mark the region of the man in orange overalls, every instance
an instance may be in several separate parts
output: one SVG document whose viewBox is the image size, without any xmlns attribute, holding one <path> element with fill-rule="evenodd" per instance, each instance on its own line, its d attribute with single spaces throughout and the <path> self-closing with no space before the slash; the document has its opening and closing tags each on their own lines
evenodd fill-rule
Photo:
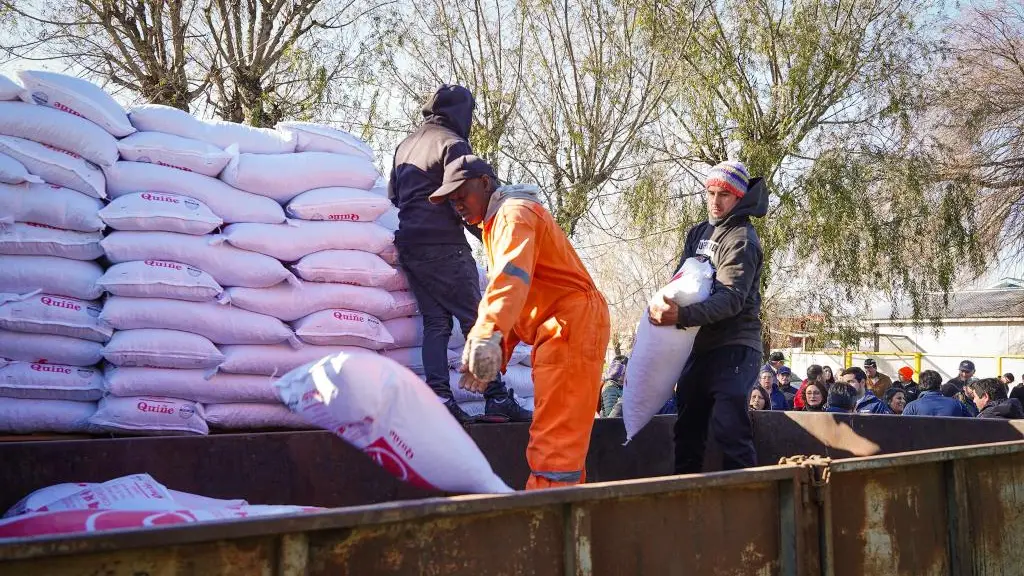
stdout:
<svg viewBox="0 0 1024 576">
<path fill-rule="evenodd" d="M 463 376 L 459 386 L 480 393 L 508 363 L 513 347 L 521 341 L 533 346 L 532 362 L 535 391 L 535 407 L 526 457 L 531 470 L 526 489 L 575 485 L 585 481 L 585 462 L 599 394 L 604 357 L 610 335 L 609 308 L 563 231 L 540 202 L 536 185 L 499 186 L 492 168 L 480 158 L 467 154 L 447 164 L 442 185 L 429 199 L 436 204 L 449 200 L 466 223 L 482 227 L 490 280 L 463 352 Z"/>
</svg>

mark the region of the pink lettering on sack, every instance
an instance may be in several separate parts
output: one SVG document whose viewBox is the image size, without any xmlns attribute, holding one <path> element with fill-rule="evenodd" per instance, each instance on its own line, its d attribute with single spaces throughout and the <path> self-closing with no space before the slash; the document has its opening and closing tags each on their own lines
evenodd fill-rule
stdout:
<svg viewBox="0 0 1024 576">
<path fill-rule="evenodd" d="M 142 412 L 149 413 L 154 413 L 172 415 L 176 412 L 174 409 L 165 405 L 155 404 L 151 404 L 145 401 L 140 401 L 137 405 L 137 409 Z"/>
<path fill-rule="evenodd" d="M 358 214 L 329 214 L 327 219 L 331 221 L 360 221 L 360 218 Z"/>
<path fill-rule="evenodd" d="M 190 172 L 194 172 L 190 169 L 185 167 L 172 164 L 161 161 L 157 161 L 156 164 L 162 166 L 169 167 Z"/>
<path fill-rule="evenodd" d="M 349 321 L 353 321 L 362 323 L 366 322 L 366 318 L 359 313 L 336 310 L 333 314 L 333 317 L 338 320 Z"/>
<path fill-rule="evenodd" d="M 388 472 L 400 480 L 408 482 L 419 487 L 436 490 L 438 488 L 427 481 L 415 471 L 403 457 L 383 438 L 378 438 L 364 449 L 364 453 Z"/>
<path fill-rule="evenodd" d="M 53 103 L 53 107 L 57 109 L 74 115 L 79 117 L 84 118 L 84 116 L 75 110 L 68 106 L 60 102 L 56 101 Z"/>
<path fill-rule="evenodd" d="M 33 371 L 48 373 L 71 374 L 71 370 L 69 367 L 54 365 L 50 365 L 34 363 L 29 366 Z"/>
<path fill-rule="evenodd" d="M 31 227 L 47 229 L 53 230 L 64 231 L 64 229 L 44 224 L 29 222 L 25 222 L 25 224 Z"/>
<path fill-rule="evenodd" d="M 40 143 L 45 147 L 51 150 L 62 153 L 73 158 L 82 159 L 82 157 L 72 152 L 55 147 L 44 143 Z"/>
<path fill-rule="evenodd" d="M 149 193 L 142 193 L 141 197 L 146 200 L 151 201 L 156 201 L 176 204 L 180 203 L 179 199 L 172 196 L 162 195 L 163 194 Z"/>
<path fill-rule="evenodd" d="M 172 262 L 153 260 L 145 260 L 144 263 L 149 266 L 153 267 L 162 268 L 166 268 L 179 271 L 183 269 L 182 266 Z"/>
</svg>

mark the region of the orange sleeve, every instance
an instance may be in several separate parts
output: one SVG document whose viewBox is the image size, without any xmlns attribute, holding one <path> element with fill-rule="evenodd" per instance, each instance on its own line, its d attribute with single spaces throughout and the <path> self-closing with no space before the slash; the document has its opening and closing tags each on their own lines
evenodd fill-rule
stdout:
<svg viewBox="0 0 1024 576">
<path fill-rule="evenodd" d="M 537 258 L 537 236 L 542 223 L 539 216 L 526 207 L 512 204 L 502 207 L 493 224 L 488 244 L 489 255 L 493 266 L 492 277 L 480 302 L 477 322 L 469 333 L 477 338 L 488 338 L 497 330 L 506 336 L 510 335 L 527 299 Z"/>
</svg>

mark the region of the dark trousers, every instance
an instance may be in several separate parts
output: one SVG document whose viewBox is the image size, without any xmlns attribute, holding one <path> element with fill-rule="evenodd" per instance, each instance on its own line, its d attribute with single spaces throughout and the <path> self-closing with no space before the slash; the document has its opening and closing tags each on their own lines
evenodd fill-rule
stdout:
<svg viewBox="0 0 1024 576">
<path fill-rule="evenodd" d="M 679 410 L 674 432 L 675 446 L 675 470 L 677 474 L 701 473 L 710 421 L 710 431 L 723 454 L 724 469 L 731 470 L 756 466 L 756 461 L 751 422 L 748 411 L 748 396 L 760 364 L 760 354 L 754 349 L 739 344 L 714 349 L 704 353 L 692 355 L 683 372 L 677 386 L 676 397 Z"/>
<path fill-rule="evenodd" d="M 477 267 L 467 246 L 453 245 L 397 246 L 400 263 L 405 272 L 423 318 L 424 336 L 422 351 L 426 381 L 439 397 L 447 400 L 453 397 L 449 381 L 448 346 L 453 327 L 452 317 L 457 318 L 465 336 L 475 323 L 480 299 L 479 280 Z M 495 381 L 490 383 L 484 397 L 502 399 L 507 392 L 499 376 Z"/>
</svg>

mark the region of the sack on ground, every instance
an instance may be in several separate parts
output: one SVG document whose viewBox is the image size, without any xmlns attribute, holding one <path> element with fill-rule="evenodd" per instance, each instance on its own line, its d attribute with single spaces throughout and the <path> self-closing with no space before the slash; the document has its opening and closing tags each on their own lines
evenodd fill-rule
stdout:
<svg viewBox="0 0 1024 576">
<path fill-rule="evenodd" d="M 360 157 L 318 152 L 300 152 L 302 153 L 266 155 L 241 153 L 233 157 L 220 176 L 223 181 L 236 188 L 255 194 L 271 198 L 283 204 L 287 203 L 301 193 L 318 188 L 333 187 L 347 187 L 365 190 L 371 188 L 379 174 L 370 160 Z"/>
<path fill-rule="evenodd" d="M 113 365 L 121 367 L 145 367 L 210 370 L 220 365 L 226 359 L 219 349 L 208 339 L 200 335 L 182 331 L 158 329 L 117 330 L 103 349 L 103 357 Z"/>
<path fill-rule="evenodd" d="M 405 348 L 422 346 L 424 339 L 424 331 L 423 318 L 420 316 L 405 317 L 395 318 L 384 321 L 384 325 L 393 338 L 394 342 L 392 346 L 396 348 Z"/>
<path fill-rule="evenodd" d="M 107 342 L 114 331 L 98 319 L 103 306 L 97 301 L 88 301 L 40 293 L 31 295 L 0 294 L 0 329 L 18 332 L 59 335 L 99 342 Z"/>
<path fill-rule="evenodd" d="M 345 131 L 320 124 L 305 122 L 289 121 L 291 122 L 280 122 L 275 125 L 276 129 L 286 134 L 293 134 L 296 141 L 296 152 L 324 152 L 360 156 L 372 161 L 374 156 L 373 151 L 367 144 L 357 137 Z"/>
<path fill-rule="evenodd" d="M 90 433 L 95 431 L 88 419 L 96 412 L 97 402 L 82 402 L 62 400 L 50 400 L 11 398 L 0 397 L 0 433 L 11 434 L 26 434 L 42 432 L 63 433 Z"/>
<path fill-rule="evenodd" d="M 102 199 L 107 197 L 105 174 L 99 167 L 70 152 L 54 148 L 25 139 L 7 136 L 0 136 L 0 153 L 10 156 L 23 165 L 32 174 L 48 183 L 72 189 L 92 197 Z"/>
<path fill-rule="evenodd" d="M 417 302 L 412 292 L 407 290 L 391 291 L 390 293 L 394 301 L 394 305 L 391 311 L 383 316 L 382 319 L 387 320 L 394 318 L 413 316 L 421 314 Z"/>
<path fill-rule="evenodd" d="M 0 222 L 27 222 L 51 226 L 57 228 L 82 232 L 97 232 L 103 230 L 104 224 L 98 214 L 103 205 L 102 201 L 74 190 L 50 184 L 27 183 L 19 185 L 0 184 Z"/>
<path fill-rule="evenodd" d="M 43 183 L 42 179 L 29 173 L 23 164 L 17 160 L 5 154 L 0 154 L 0 184 Z"/>
<path fill-rule="evenodd" d="M 101 232 L 81 232 L 61 229 L 46 225 L 33 223 L 16 222 L 14 223 L 0 223 L 0 254 L 35 256 L 50 256 L 78 260 L 94 260 L 104 255 L 100 243 L 103 236 Z"/>
<path fill-rule="evenodd" d="M 681 330 L 673 326 L 655 326 L 650 323 L 647 309 L 645 308 L 626 373 L 627 386 L 623 389 L 623 415 L 627 442 L 650 421 L 672 396 L 674 387 L 691 352 L 698 327 Z M 654 294 L 650 302 L 663 302 L 663 297 L 668 297 L 681 307 L 703 301 L 710 295 L 714 274 L 714 270 L 709 262 L 696 258 L 688 258 L 666 286 Z"/>
<path fill-rule="evenodd" d="M 118 151 L 116 139 L 97 125 L 85 119 L 48 107 L 18 102 L 0 102 L 0 134 L 21 138 L 70 152 L 100 166 L 109 166 L 118 160 Z"/>
<path fill-rule="evenodd" d="M 227 345 L 219 347 L 225 358 L 219 367 L 220 372 L 229 373 L 274 376 L 280 376 L 289 371 L 300 366 L 340 352 L 355 353 L 376 353 L 373 351 L 352 346 L 319 346 L 307 344 L 297 349 L 287 344 L 277 344 L 273 345 Z"/>
<path fill-rule="evenodd" d="M 399 273 L 375 254 L 356 250 L 325 250 L 307 255 L 300 259 L 292 268 L 301 279 L 314 282 L 348 284 L 371 287 L 380 287 L 398 284 L 394 279 Z"/>
<path fill-rule="evenodd" d="M 162 231 L 196 235 L 208 234 L 223 224 L 223 220 L 217 216 L 203 203 L 190 197 L 161 193 L 143 192 L 118 197 L 100 211 L 99 215 L 106 224 L 115 230 L 130 231 Z"/>
<path fill-rule="evenodd" d="M 120 138 L 135 132 L 122 106 L 99 87 L 85 80 L 71 76 L 52 72 L 36 70 L 21 70 L 16 73 L 25 89 L 21 96 L 25 101 L 54 108 L 86 119 L 98 125 L 111 135 Z"/>
<path fill-rule="evenodd" d="M 392 207 L 391 202 L 386 198 L 361 189 L 341 187 L 317 188 L 300 193 L 289 202 L 286 208 L 286 213 L 289 217 L 306 220 L 332 221 L 373 222 Z"/>
<path fill-rule="evenodd" d="M 197 369 L 189 370 L 142 367 L 108 367 L 104 370 L 105 388 L 109 394 L 120 397 L 157 395 L 183 399 L 201 403 L 266 402 L 277 402 L 272 384 L 272 378 L 266 376 L 217 373 L 211 376 L 206 370 Z"/>
<path fill-rule="evenodd" d="M 133 126 L 140 131 L 160 132 L 203 141 L 225 149 L 234 144 L 243 152 L 262 154 L 278 154 L 294 152 L 296 144 L 294 137 L 271 129 L 261 128 L 225 121 L 207 121 L 198 119 L 187 112 L 169 106 L 154 104 L 146 104 L 131 108 L 129 118 Z"/>
<path fill-rule="evenodd" d="M 409 370 L 380 355 L 350 354 L 342 353 L 299 368 L 287 374 L 275 384 L 283 402 L 312 424 L 333 432 L 366 454 L 397 478 L 421 487 L 457 492 L 505 493 L 513 492 L 493 471 L 475 443 L 451 415 L 431 389 Z"/>
<path fill-rule="evenodd" d="M 269 287 L 288 280 L 295 281 L 294 276 L 276 259 L 260 254 L 236 248 L 221 242 L 211 244 L 212 236 L 198 236 L 165 232 L 148 232 L 118 231 L 110 234 L 100 242 L 108 259 L 113 263 L 153 260 L 167 261 L 190 265 L 207 273 L 222 286 L 240 286 L 256 288 Z"/>
<path fill-rule="evenodd" d="M 154 490 L 148 490 L 141 494 L 137 492 L 133 494 L 147 500 L 158 495 L 162 497 L 165 489 L 174 503 L 169 506 L 173 510 L 190 509 L 199 509 L 206 510 L 243 507 L 248 505 L 247 501 L 240 499 L 227 500 L 211 498 L 195 494 L 166 489 L 145 473 L 120 478 L 104 483 L 66 483 L 49 486 L 35 491 L 23 498 L 4 514 L 4 518 L 51 509 L 50 505 L 58 501 L 80 493 L 87 489 L 94 490 L 101 486 L 111 487 L 119 481 L 139 477 L 147 479 L 157 485 Z M 125 499 L 119 501 L 126 504 Z"/>
<path fill-rule="evenodd" d="M 339 309 L 329 309 L 311 314 L 293 323 L 296 336 L 304 342 L 309 344 L 327 346 L 335 345 L 356 346 L 373 350 L 381 350 L 393 344 L 393 339 L 380 320 L 369 314 L 353 310 Z"/>
<path fill-rule="evenodd" d="M 273 403 L 244 403 L 206 404 L 204 407 L 207 424 L 212 428 L 227 430 L 247 430 L 273 428 L 302 429 L 309 429 L 313 427 L 300 416 L 292 412 L 275 398 Z"/>
<path fill-rule="evenodd" d="M 177 330 L 202 335 L 215 344 L 273 344 L 288 341 L 294 342 L 294 333 L 278 319 L 215 302 L 194 302 L 157 298 L 131 298 L 111 296 L 106 301 L 100 318 L 118 330 L 149 329 Z"/>
<path fill-rule="evenodd" d="M 102 294 L 102 289 L 95 284 L 104 272 L 96 262 L 76 260 L 47 256 L 0 255 L 0 293 L 26 294 L 37 290 L 49 294 L 87 300 L 97 300 Z"/>
<path fill-rule="evenodd" d="M 393 297 L 383 289 L 360 286 L 308 282 L 298 286 L 293 284 L 285 283 L 266 288 L 253 288 L 235 287 L 227 289 L 226 298 L 233 306 L 250 311 L 268 315 L 287 322 L 293 321 L 318 311 L 333 308 L 349 309 L 367 313 L 377 317 L 390 313 L 393 307 Z"/>
<path fill-rule="evenodd" d="M 202 141 L 164 133 L 148 132 L 138 132 L 119 141 L 117 145 L 121 158 L 128 161 L 151 163 L 214 177 L 218 176 L 231 159 L 231 154 L 211 144 Z"/>
<path fill-rule="evenodd" d="M 203 416 L 202 405 L 182 399 L 155 396 L 137 397 L 122 397 L 106 396 L 99 401 L 97 410 L 89 419 L 89 423 L 102 430 L 115 433 L 127 433 L 135 435 L 208 434 L 208 427 Z"/>
<path fill-rule="evenodd" d="M 238 248 L 264 254 L 285 262 L 295 262 L 307 255 L 324 250 L 358 250 L 374 253 L 378 253 L 393 242 L 393 234 L 373 223 L 335 222 L 325 222 L 292 220 L 285 224 L 263 224 L 253 223 L 231 224 L 224 229 L 224 236 L 228 243 Z"/>
<path fill-rule="evenodd" d="M 7 101 L 19 99 L 21 94 L 24 90 L 24 88 L 11 79 L 3 75 L 0 75 L 0 101 Z"/>
<path fill-rule="evenodd" d="M 146 260 L 119 263 L 109 268 L 97 282 L 105 291 L 116 296 L 162 298 L 201 302 L 215 300 L 223 293 L 223 289 L 210 275 L 195 267 L 176 262 L 157 260 Z"/>
<path fill-rule="evenodd" d="M 92 366 L 99 362 L 102 357 L 103 345 L 98 342 L 56 335 L 15 332 L 0 330 L 0 358 L 16 361 L 61 364 L 76 366 Z"/>
<path fill-rule="evenodd" d="M 119 161 L 106 171 L 108 192 L 113 199 L 124 195 L 149 191 L 173 194 L 192 198 L 201 202 L 225 222 L 281 223 L 285 220 L 283 208 L 271 199 L 247 193 L 233 188 L 214 178 L 161 165 L 133 162 Z"/>
<path fill-rule="evenodd" d="M 103 380 L 101 372 L 97 369 L 65 365 L 22 362 L 0 362 L 0 397 L 45 400 L 61 400 L 85 402 L 96 401 L 103 396 Z"/>
</svg>

